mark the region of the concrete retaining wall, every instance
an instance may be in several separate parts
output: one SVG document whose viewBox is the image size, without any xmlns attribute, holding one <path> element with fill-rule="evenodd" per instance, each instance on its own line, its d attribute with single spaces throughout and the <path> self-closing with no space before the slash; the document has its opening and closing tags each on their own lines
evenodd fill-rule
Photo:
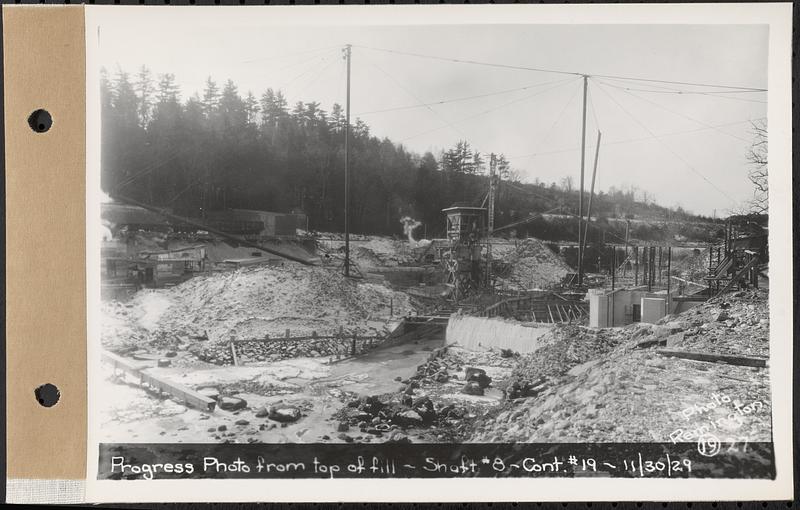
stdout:
<svg viewBox="0 0 800 510">
<path fill-rule="evenodd" d="M 521 323 L 514 321 L 497 318 L 476 317 L 454 314 L 450 318 L 446 331 L 446 343 L 454 342 L 465 348 L 473 350 L 483 350 L 491 348 L 509 349 L 521 353 L 528 353 L 536 351 L 541 345 L 539 338 L 550 330 L 553 326 L 536 323 Z"/>
</svg>

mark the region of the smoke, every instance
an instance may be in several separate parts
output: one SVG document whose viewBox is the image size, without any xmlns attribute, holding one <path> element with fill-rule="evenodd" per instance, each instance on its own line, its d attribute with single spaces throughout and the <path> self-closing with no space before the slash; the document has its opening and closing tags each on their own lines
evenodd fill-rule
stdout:
<svg viewBox="0 0 800 510">
<path fill-rule="evenodd" d="M 400 219 L 400 223 L 403 225 L 403 229 L 404 233 L 408 238 L 409 242 L 412 246 L 417 246 L 418 242 L 414 239 L 413 234 L 414 230 L 422 225 L 420 222 L 408 216 L 405 216 Z"/>
</svg>

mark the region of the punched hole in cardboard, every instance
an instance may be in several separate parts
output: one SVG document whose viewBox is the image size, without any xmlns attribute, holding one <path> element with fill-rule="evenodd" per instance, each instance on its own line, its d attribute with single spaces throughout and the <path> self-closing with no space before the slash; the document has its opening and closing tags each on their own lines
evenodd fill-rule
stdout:
<svg viewBox="0 0 800 510">
<path fill-rule="evenodd" d="M 41 133 L 47 132 L 52 125 L 52 117 L 48 111 L 43 109 L 38 109 L 33 111 L 28 118 L 28 123 L 30 127 L 34 132 Z"/>
<path fill-rule="evenodd" d="M 37 401 L 41 406 L 49 408 L 57 404 L 60 399 L 60 391 L 54 384 L 46 383 L 36 388 L 34 393 Z"/>
</svg>

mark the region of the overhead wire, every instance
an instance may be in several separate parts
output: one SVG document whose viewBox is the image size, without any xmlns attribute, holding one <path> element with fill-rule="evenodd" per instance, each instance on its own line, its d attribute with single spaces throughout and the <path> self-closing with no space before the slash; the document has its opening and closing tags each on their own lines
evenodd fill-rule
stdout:
<svg viewBox="0 0 800 510">
<path fill-rule="evenodd" d="M 581 218 L 576 214 L 566 211 L 561 213 L 574 218 L 579 218 L 584 224 L 605 232 L 621 241 L 626 242 L 626 240 L 607 228 L 603 227 L 584 218 Z M 539 197 L 552 203 L 557 202 L 557 200 L 531 191 L 520 187 L 510 182 L 505 181 L 504 184 L 511 188 L 523 193 L 524 193 Z M 538 214 L 548 214 L 548 210 Z M 558 210 L 561 206 L 554 208 Z"/>
<path fill-rule="evenodd" d="M 552 80 L 554 81 L 543 82 L 510 89 L 470 96 L 461 97 L 430 102 L 423 104 L 417 104 L 401 106 L 363 112 L 356 114 L 361 116 L 371 114 L 397 111 L 420 108 L 428 105 L 433 106 L 488 97 L 510 93 L 547 85 L 560 81 L 561 80 Z"/>
<path fill-rule="evenodd" d="M 749 143 L 751 141 L 746 139 L 714 127 L 711 125 L 684 113 L 678 112 L 661 104 L 642 97 L 638 95 L 623 89 L 622 91 L 626 94 L 655 106 L 674 115 L 679 116 L 690 121 L 702 126 L 713 129 L 718 132 L 733 138 Z M 601 80 L 594 80 L 595 82 L 605 84 L 613 87 L 614 86 Z"/>
<path fill-rule="evenodd" d="M 368 64 L 374 67 L 386 76 L 413 99 L 432 113 L 437 118 L 442 121 L 461 136 L 467 139 L 467 135 L 459 129 L 451 122 L 434 110 L 431 105 L 420 99 L 407 88 L 400 83 L 399 81 L 368 58 L 365 58 Z"/>
<path fill-rule="evenodd" d="M 458 119 L 452 123 L 456 124 L 463 122 L 495 111 L 516 103 L 527 100 L 560 87 L 568 83 L 576 81 L 581 78 L 568 79 L 557 81 L 557 85 L 538 91 L 534 93 L 502 104 L 498 106 Z M 399 141 L 402 142 L 440 130 L 447 126 L 439 126 L 439 127 L 427 130 L 404 138 Z"/>
<path fill-rule="evenodd" d="M 269 61 L 276 60 L 280 60 L 286 58 L 290 58 L 295 56 L 321 52 L 335 48 L 341 47 L 341 45 L 332 45 L 311 49 L 307 49 L 302 51 L 291 53 L 278 55 L 274 55 L 252 59 L 242 61 L 242 63 L 252 63 Z"/>
<path fill-rule="evenodd" d="M 695 133 L 709 130 L 715 127 L 723 127 L 747 123 L 754 119 L 748 119 L 722 124 L 718 124 L 715 126 L 697 128 L 689 130 L 675 131 L 657 135 L 661 137 L 674 136 Z M 519 155 L 508 155 L 506 159 L 520 159 L 545 155 L 580 151 L 580 147 L 573 147 L 571 148 L 561 149 L 548 151 L 544 151 Z M 603 146 L 623 144 L 632 143 L 651 140 L 655 138 L 653 135 L 644 137 L 612 141 L 604 141 Z"/>
<path fill-rule="evenodd" d="M 654 138 L 660 142 L 664 148 L 679 160 L 693 172 L 699 176 L 717 191 L 733 202 L 734 204 L 739 203 L 734 199 L 730 195 L 720 188 L 676 152 L 657 135 L 652 132 L 652 131 L 625 108 L 607 91 L 599 83 L 597 88 L 603 92 L 608 97 L 628 116 Z"/>
<path fill-rule="evenodd" d="M 329 51 L 318 55 L 306 62 L 314 62 L 314 64 L 305 69 L 300 73 L 295 76 L 288 81 L 282 84 L 277 88 L 281 89 L 286 87 L 312 71 L 319 68 L 318 66 L 330 58 L 332 53 L 333 52 Z M 320 59 L 322 60 L 318 63 L 315 62 Z"/>
<path fill-rule="evenodd" d="M 546 68 L 504 64 L 430 55 L 389 49 L 366 46 L 357 46 L 362 48 L 371 50 L 428 59 L 493 67 L 540 72 L 561 74 L 577 76 L 592 76 L 604 78 L 621 79 L 644 82 L 669 84 L 691 86 L 700 86 L 734 90 L 761 92 L 768 90 L 763 88 L 690 82 L 677 81 L 635 77 L 629 77 L 614 75 L 595 74 L 580 72 L 559 70 Z"/>
<path fill-rule="evenodd" d="M 667 87 L 662 87 L 654 85 L 649 85 L 660 90 L 645 89 L 629 87 L 619 84 L 616 85 L 612 83 L 604 82 L 609 86 L 629 91 L 635 91 L 649 93 L 680 95 L 700 95 L 722 99 L 732 100 L 755 103 L 767 104 L 767 101 L 752 99 L 741 97 L 734 97 L 721 94 L 739 94 L 744 93 L 763 92 L 761 91 L 738 90 L 728 91 L 698 91 L 684 90 Z M 617 82 L 624 81 L 616 79 Z"/>
<path fill-rule="evenodd" d="M 306 91 L 312 85 L 320 79 L 327 69 L 331 67 L 337 60 L 333 59 L 331 61 L 319 68 L 317 73 L 313 75 L 310 80 L 306 82 L 303 86 L 299 88 L 295 94 L 298 96 Z"/>
<path fill-rule="evenodd" d="M 577 95 L 578 90 L 579 89 L 575 88 L 567 103 L 564 104 L 558 115 L 554 121 L 546 131 L 545 137 L 538 143 L 539 147 L 543 146 L 553 133 L 555 128 L 560 122 L 564 114 L 573 101 Z"/>
</svg>

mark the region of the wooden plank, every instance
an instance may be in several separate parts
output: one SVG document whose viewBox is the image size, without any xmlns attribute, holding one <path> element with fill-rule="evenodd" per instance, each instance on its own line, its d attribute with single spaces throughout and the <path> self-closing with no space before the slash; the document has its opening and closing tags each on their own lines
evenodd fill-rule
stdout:
<svg viewBox="0 0 800 510">
<path fill-rule="evenodd" d="M 213 412 L 216 405 L 215 401 L 188 388 L 179 384 L 164 380 L 156 376 L 145 373 L 141 373 L 141 381 L 161 393 L 169 393 L 174 399 L 187 405 L 205 411 Z"/>
<path fill-rule="evenodd" d="M 766 368 L 768 364 L 768 358 L 761 358 L 745 356 L 697 352 L 661 349 L 655 351 L 664 356 L 669 356 L 700 361 L 725 363 L 734 365 Z"/>
<path fill-rule="evenodd" d="M 146 368 L 151 365 L 122 357 L 108 351 L 102 351 L 101 360 L 109 363 L 116 369 L 121 369 L 130 374 L 135 376 L 139 376 L 142 369 Z"/>
<path fill-rule="evenodd" d="M 231 350 L 232 358 L 234 366 L 238 366 L 239 362 L 235 346 L 233 341 L 232 340 L 229 344 L 230 350 Z"/>
<path fill-rule="evenodd" d="M 549 314 L 551 321 L 551 323 L 555 323 L 555 321 L 553 317 L 552 311 L 550 307 L 550 305 L 547 305 L 548 314 Z"/>
<path fill-rule="evenodd" d="M 537 321 L 535 313 L 535 311 L 531 310 L 532 317 L 532 321 L 535 322 Z"/>
<path fill-rule="evenodd" d="M 143 372 L 149 365 L 135 362 L 122 357 L 107 351 L 103 351 L 101 355 L 102 360 L 113 365 L 115 369 L 121 369 L 134 376 L 140 377 L 140 383 L 145 383 L 153 389 L 163 393 L 167 393 L 177 400 L 189 406 L 208 411 L 213 412 L 216 405 L 215 401 L 184 386 L 164 380 L 156 376 Z"/>
</svg>

